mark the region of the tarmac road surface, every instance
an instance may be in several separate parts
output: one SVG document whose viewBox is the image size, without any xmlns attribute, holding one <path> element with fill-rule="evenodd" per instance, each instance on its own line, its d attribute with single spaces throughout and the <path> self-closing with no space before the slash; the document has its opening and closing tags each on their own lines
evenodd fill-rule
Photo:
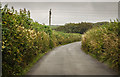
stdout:
<svg viewBox="0 0 120 77">
<path fill-rule="evenodd" d="M 65 45 L 60 46 L 55 48 L 46 55 L 35 64 L 27 74 L 28 75 L 115 75 L 118 73 L 116 73 L 105 65 L 106 64 L 101 63 L 89 55 L 85 53 L 81 50 L 81 42 L 75 42 L 73 43 L 72 43 Z"/>
</svg>

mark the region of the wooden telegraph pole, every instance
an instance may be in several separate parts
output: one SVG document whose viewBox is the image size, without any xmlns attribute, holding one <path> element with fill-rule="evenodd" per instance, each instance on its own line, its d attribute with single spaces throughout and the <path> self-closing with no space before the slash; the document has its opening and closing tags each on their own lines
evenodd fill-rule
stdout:
<svg viewBox="0 0 120 77">
<path fill-rule="evenodd" d="M 51 26 L 51 10 L 50 8 L 49 15 L 49 26 Z"/>
</svg>

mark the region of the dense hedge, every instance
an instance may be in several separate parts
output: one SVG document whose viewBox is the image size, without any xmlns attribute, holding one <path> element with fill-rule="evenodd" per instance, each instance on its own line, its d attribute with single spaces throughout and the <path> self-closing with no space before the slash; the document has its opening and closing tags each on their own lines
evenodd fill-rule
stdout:
<svg viewBox="0 0 120 77">
<path fill-rule="evenodd" d="M 10 11 L 9 7 L 8 9 L 6 4 L 5 7 L 1 9 L 2 15 L 2 72 L 3 76 L 6 75 L 21 75 L 26 67 L 37 57 L 35 56 L 39 56 L 39 54 L 45 53 L 50 49 L 56 46 L 80 40 L 81 36 L 80 34 L 70 34 L 57 32 L 53 31 L 47 26 L 42 25 L 36 22 L 32 22 L 34 21 L 30 18 L 30 12 L 25 9 L 24 10 L 20 10 L 20 13 L 16 12 L 12 6 L 12 8 Z"/>
<path fill-rule="evenodd" d="M 63 26 L 61 26 L 54 28 L 53 29 L 57 31 L 61 31 L 67 33 L 78 33 L 82 34 L 86 32 L 88 30 L 92 28 L 98 26 L 96 27 L 103 25 L 104 24 L 108 24 L 108 22 L 102 22 L 92 23 L 86 22 L 82 22 L 80 23 L 68 23 Z"/>
<path fill-rule="evenodd" d="M 54 30 L 59 31 L 61 31 L 67 33 L 78 33 L 82 34 L 88 30 L 89 29 L 91 29 L 93 24 L 91 23 L 81 22 L 83 23 L 69 23 L 64 25 L 66 26 L 61 26 L 54 28 Z"/>
<path fill-rule="evenodd" d="M 81 35 L 76 33 L 69 33 L 57 32 L 55 31 L 53 32 L 57 40 L 58 45 L 59 44 L 63 44 L 62 45 L 64 44 L 73 42 L 81 40 Z"/>
<path fill-rule="evenodd" d="M 120 44 L 119 46 L 120 40 L 117 38 L 120 37 L 120 28 L 118 24 L 120 24 L 120 22 L 116 21 L 113 22 L 109 23 L 109 25 L 102 25 L 104 26 L 94 28 L 86 32 L 82 37 L 82 46 L 83 50 L 86 50 L 84 51 L 90 54 L 102 62 L 104 62 L 110 65 L 111 68 L 115 69 L 115 70 L 120 72 L 119 68 L 120 70 Z"/>
</svg>

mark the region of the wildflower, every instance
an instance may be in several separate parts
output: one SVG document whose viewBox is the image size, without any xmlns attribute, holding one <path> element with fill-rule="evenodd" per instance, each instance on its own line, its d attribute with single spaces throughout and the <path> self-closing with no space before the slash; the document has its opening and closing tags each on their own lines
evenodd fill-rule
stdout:
<svg viewBox="0 0 120 77">
<path fill-rule="evenodd" d="M 30 28 L 28 31 L 30 32 Z"/>
<path fill-rule="evenodd" d="M 6 46 L 2 46 L 3 50 L 5 47 Z"/>
</svg>

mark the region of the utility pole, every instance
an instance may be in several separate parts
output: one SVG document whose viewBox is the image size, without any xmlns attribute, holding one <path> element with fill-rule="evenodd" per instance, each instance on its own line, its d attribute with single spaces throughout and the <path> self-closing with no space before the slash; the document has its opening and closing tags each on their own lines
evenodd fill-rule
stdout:
<svg viewBox="0 0 120 77">
<path fill-rule="evenodd" d="M 120 23 L 120 0 L 118 3 L 118 20 Z"/>
<path fill-rule="evenodd" d="M 51 26 L 51 10 L 50 8 L 49 15 L 49 26 Z"/>
</svg>

